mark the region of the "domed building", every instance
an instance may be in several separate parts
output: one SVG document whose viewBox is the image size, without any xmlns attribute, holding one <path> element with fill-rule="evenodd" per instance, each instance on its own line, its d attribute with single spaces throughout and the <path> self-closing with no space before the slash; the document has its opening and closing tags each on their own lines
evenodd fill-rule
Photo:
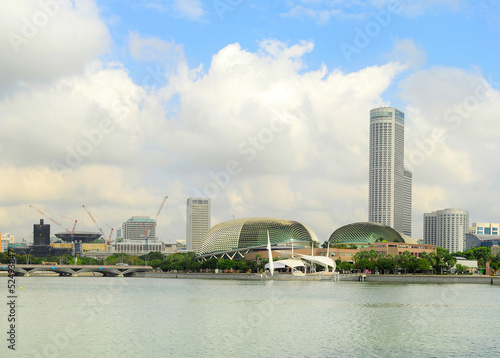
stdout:
<svg viewBox="0 0 500 358">
<path fill-rule="evenodd" d="M 243 219 L 237 219 L 221 223 L 211 228 L 207 234 L 197 254 L 200 255 L 223 253 L 230 251 L 236 251 L 244 249 L 259 248 L 266 246 L 268 241 L 267 236 L 268 231 L 271 244 L 288 244 L 292 243 L 298 247 L 304 247 L 310 245 L 311 240 L 317 242 L 318 240 L 315 233 L 305 225 L 296 221 L 272 218 L 245 218 Z"/>
<path fill-rule="evenodd" d="M 389 226 L 382 224 L 370 222 L 359 222 L 357 223 L 349 224 L 339 228 L 332 233 L 329 239 L 330 244 L 371 244 L 378 241 L 409 243 L 413 243 L 414 240 L 398 232 Z"/>
</svg>

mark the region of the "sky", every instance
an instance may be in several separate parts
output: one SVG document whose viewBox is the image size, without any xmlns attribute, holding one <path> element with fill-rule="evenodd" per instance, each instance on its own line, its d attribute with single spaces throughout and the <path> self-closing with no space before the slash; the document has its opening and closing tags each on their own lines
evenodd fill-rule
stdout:
<svg viewBox="0 0 500 358">
<path fill-rule="evenodd" d="M 51 233 L 71 229 L 77 219 L 77 230 L 118 229 L 130 216 L 155 216 L 164 197 L 169 196 L 158 218 L 157 236 L 166 243 L 186 239 L 186 200 L 190 197 L 211 197 L 213 225 L 235 218 L 274 217 L 298 221 L 310 227 L 324 243 L 333 231 L 346 224 L 368 220 L 368 168 L 369 110 L 381 106 L 393 106 L 405 112 L 405 164 L 413 173 L 412 238 L 422 238 L 423 213 L 454 207 L 470 211 L 470 222 L 500 222 L 500 170 L 497 163 L 500 150 L 500 67 L 500 3 L 493 0 L 292 0 L 275 1 L 215 0 L 2 0 L 0 10 L 0 232 L 14 234 L 17 240 L 32 241 L 32 227 L 42 218 L 51 224 Z M 81 206 L 85 205 L 97 219 L 96 226 Z M 48 216 L 60 223 L 61 227 L 48 220 Z M 34 208 L 46 212 L 42 217 Z"/>
</svg>

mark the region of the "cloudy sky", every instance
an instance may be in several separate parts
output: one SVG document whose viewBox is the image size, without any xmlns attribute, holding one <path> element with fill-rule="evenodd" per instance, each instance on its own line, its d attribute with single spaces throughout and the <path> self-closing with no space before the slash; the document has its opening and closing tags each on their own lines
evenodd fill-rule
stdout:
<svg viewBox="0 0 500 358">
<path fill-rule="evenodd" d="M 280 1 L 250 0 L 2 0 L 0 6 L 0 231 L 32 242 L 32 225 L 42 218 L 30 205 L 40 208 L 68 229 L 78 219 L 77 231 L 97 229 L 82 208 L 83 203 L 94 213 L 105 233 L 133 215 L 155 215 L 164 196 L 169 196 L 158 220 L 157 236 L 167 242 L 185 238 L 185 199 L 199 195 L 212 197 L 212 225 L 234 218 L 269 216 L 300 221 L 314 229 L 321 243 L 339 226 L 367 219 L 369 109 L 380 106 L 395 106 L 406 113 L 405 142 L 407 167 L 413 171 L 413 237 L 422 238 L 422 213 L 447 208 L 469 209 L 471 221 L 499 222 L 500 84 L 500 4 L 493 0 L 284 0 Z M 52 233 L 63 230 L 52 223 Z"/>
</svg>

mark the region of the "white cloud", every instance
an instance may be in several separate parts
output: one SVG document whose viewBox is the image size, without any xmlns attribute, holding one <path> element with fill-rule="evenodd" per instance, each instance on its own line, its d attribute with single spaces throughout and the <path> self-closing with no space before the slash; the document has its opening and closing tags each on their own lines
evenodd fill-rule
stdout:
<svg viewBox="0 0 500 358">
<path fill-rule="evenodd" d="M 192 21 L 198 21 L 202 20 L 206 13 L 204 9 L 203 4 L 200 0 L 147 0 L 146 7 L 154 9 L 163 12 L 167 12 L 172 16 L 181 18 L 185 18 Z"/>
<path fill-rule="evenodd" d="M 394 46 L 393 50 L 389 53 L 385 55 L 386 61 L 396 61 L 410 68 L 415 69 L 419 69 L 425 64 L 426 60 L 426 52 L 421 48 L 411 39 L 396 39 L 394 42 Z"/>
<path fill-rule="evenodd" d="M 119 66 L 105 65 L 97 61 L 88 64 L 82 73 L 64 77 L 58 81 L 26 86 L 6 100 L 0 101 L 0 109 L 5 115 L 0 123 L 1 142 L 4 146 L 0 167 L 12 178 L 23 176 L 26 180 L 11 181 L 3 205 L 12 208 L 12 214 L 19 213 L 21 203 L 26 206 L 33 202 L 53 211 L 79 215 L 78 201 L 110 214 L 107 222 L 115 226 L 131 215 L 150 215 L 163 195 L 168 195 L 171 208 L 169 232 L 184 238 L 185 199 L 205 192 L 213 197 L 214 218 L 221 221 L 236 216 L 279 216 L 304 222 L 316 231 L 321 240 L 326 240 L 335 227 L 350 222 L 348 213 L 353 212 L 360 221 L 365 211 L 367 170 L 367 112 L 381 101 L 381 95 L 402 68 L 398 63 L 370 67 L 355 73 L 346 74 L 321 68 L 307 71 L 301 57 L 313 49 L 312 43 L 304 42 L 289 46 L 267 39 L 255 53 L 244 50 L 237 44 L 228 45 L 215 54 L 209 69 L 189 69 L 181 62 L 176 73 L 167 78 L 167 86 L 148 91 L 132 82 L 126 70 Z M 112 120 L 113 130 L 93 138 L 98 143 L 87 148 L 82 143 L 91 141 L 89 135 L 106 119 Z M 81 160 L 74 168 L 67 163 L 70 150 L 80 153 Z M 61 180 L 54 170 L 54 161 L 70 167 Z M 324 222 L 324 215 L 310 214 L 326 210 L 331 219 Z M 31 128 L 25 136 L 11 136 L 26 128 Z M 168 112 L 173 105 L 177 112 Z"/>
<path fill-rule="evenodd" d="M 191 69 L 183 62 L 182 49 L 177 43 L 131 33 L 129 50 L 141 59 L 176 63 L 176 70 L 152 88 L 134 82 L 125 68 L 118 64 L 104 64 L 97 60 L 80 63 L 67 73 L 50 77 L 50 71 L 42 71 L 51 81 L 34 82 L 28 80 L 0 101 L 0 170 L 7 175 L 2 181 L 0 218 L 12 232 L 22 232 L 27 236 L 37 216 L 26 213 L 28 204 L 38 204 L 49 212 L 65 213 L 83 220 L 80 205 L 85 203 L 115 228 L 132 215 L 151 215 L 167 194 L 168 239 L 183 239 L 185 234 L 184 218 L 186 197 L 206 194 L 212 197 L 214 223 L 237 217 L 274 216 L 301 221 L 312 228 L 323 242 L 338 226 L 367 219 L 368 146 L 369 110 L 379 105 L 389 105 L 382 97 L 408 63 L 390 62 L 382 66 L 372 66 L 350 73 L 325 68 L 308 69 L 303 57 L 315 48 L 310 41 L 290 45 L 274 40 L 263 40 L 255 53 L 244 49 L 237 43 L 228 45 L 213 56 L 210 66 Z M 401 85 L 402 97 L 407 103 L 406 145 L 409 152 L 423 150 L 419 144 L 432 136 L 432 129 L 446 129 L 446 139 L 425 153 L 423 163 L 414 163 L 414 232 L 419 233 L 422 213 L 451 206 L 487 214 L 473 197 L 480 194 L 489 208 L 498 208 L 496 201 L 498 172 L 484 151 L 499 153 L 499 128 L 494 114 L 500 111 L 500 94 L 486 84 L 480 72 L 436 67 L 410 75 Z M 393 56 L 403 49 L 422 59 L 422 54 L 411 40 L 400 40 Z M 447 115 L 447 110 L 457 111 L 457 105 L 466 109 L 460 121 Z M 95 132 L 109 118 L 113 128 L 101 136 Z M 70 168 L 61 178 L 54 169 L 54 161 Z M 67 161 L 71 150 L 80 154 L 80 161 L 74 166 Z M 1 63 L 2 68 L 10 69 L 9 64 Z M 146 58 L 144 49 L 151 49 Z"/>
<path fill-rule="evenodd" d="M 80 71 L 85 64 L 97 56 L 105 52 L 110 42 L 110 36 L 104 23 L 100 20 L 98 11 L 95 1 L 91 0 L 72 1 L 50 1 L 38 2 L 27 0 L 8 0 L 0 2 L 0 33 L 5 34 L 0 41 L 0 69 L 0 82 L 5 86 L 36 80 L 48 80 Z"/>
<path fill-rule="evenodd" d="M 469 210 L 471 221 L 498 221 L 491 213 L 491 207 L 498 207 L 495 197 L 499 194 L 494 182 L 498 179 L 498 171 L 491 161 L 491 154 L 500 152 L 500 145 L 498 141 L 500 134 L 500 126 L 496 114 L 500 109 L 500 93 L 491 86 L 479 71 L 466 71 L 456 68 L 434 67 L 428 70 L 417 72 L 401 83 L 402 96 L 409 104 L 406 110 L 407 123 L 405 127 L 407 163 L 413 169 L 415 186 L 414 191 L 414 198 L 418 198 L 414 207 L 414 224 L 420 226 L 422 213 L 452 207 Z"/>
<path fill-rule="evenodd" d="M 286 13 L 282 14 L 282 16 L 287 17 L 301 19 L 310 19 L 321 25 L 327 24 L 331 19 L 333 17 L 341 15 L 342 11 L 338 9 L 315 9 L 307 8 L 301 5 L 296 5 Z"/>
<path fill-rule="evenodd" d="M 151 37 L 145 38 L 135 32 L 131 32 L 129 36 L 129 49 L 134 59 L 143 62 L 159 62 L 165 68 L 175 68 L 180 63 L 185 62 L 183 46 L 176 43 L 173 39 L 170 41 L 166 41 L 156 37 Z"/>
<path fill-rule="evenodd" d="M 391 14 L 402 15 L 409 17 L 415 17 L 430 13 L 437 13 L 443 11 L 460 11 L 466 8 L 466 0 L 375 0 L 363 1 L 341 0 L 296 0 L 286 2 L 291 9 L 281 15 L 285 17 L 314 20 L 317 24 L 322 25 L 329 23 L 332 18 L 345 19 L 358 19 L 371 18 L 371 15 L 375 9 L 389 11 Z"/>
<path fill-rule="evenodd" d="M 390 0 L 371 0 L 370 2 L 372 6 L 379 8 L 385 8 L 392 7 L 397 8 L 397 13 L 412 17 L 419 16 L 428 13 L 434 13 L 440 11 L 458 11 L 464 8 L 466 1 L 464 0 L 396 0 L 398 1 Z"/>
</svg>

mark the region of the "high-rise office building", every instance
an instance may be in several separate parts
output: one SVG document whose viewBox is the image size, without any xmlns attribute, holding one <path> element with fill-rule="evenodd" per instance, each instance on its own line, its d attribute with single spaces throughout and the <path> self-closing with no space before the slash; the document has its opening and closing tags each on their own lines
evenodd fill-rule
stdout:
<svg viewBox="0 0 500 358">
<path fill-rule="evenodd" d="M 135 240 L 145 240 L 147 235 L 147 240 L 154 240 L 156 237 L 156 221 L 148 216 L 134 216 L 122 224 L 122 232 L 124 241 Z"/>
<path fill-rule="evenodd" d="M 211 227 L 211 200 L 208 198 L 189 198 L 187 201 L 187 211 L 186 220 L 187 224 L 186 233 L 186 249 L 196 251 L 200 248 L 204 238 Z"/>
<path fill-rule="evenodd" d="M 370 110 L 370 134 L 369 157 L 369 221 L 387 225 L 406 235 L 411 236 L 412 172 L 404 168 L 404 113 L 392 107 L 382 107 Z"/>
<path fill-rule="evenodd" d="M 423 230 L 424 234 L 424 244 L 430 244 L 447 249 L 451 252 L 464 251 L 465 235 L 467 234 L 469 227 L 469 215 L 468 211 L 459 209 L 446 209 L 428 213 L 424 213 L 424 226 Z"/>
<path fill-rule="evenodd" d="M 424 244 L 435 245 L 437 246 L 437 230 L 436 226 L 437 218 L 437 214 L 438 213 L 435 212 L 431 213 L 424 213 L 424 223 L 423 232 L 424 240 Z"/>
<path fill-rule="evenodd" d="M 34 245 L 39 246 L 49 246 L 50 244 L 50 225 L 46 224 L 44 224 L 44 219 L 40 219 L 40 223 L 38 224 L 34 224 L 33 227 L 33 233 Z"/>
</svg>

